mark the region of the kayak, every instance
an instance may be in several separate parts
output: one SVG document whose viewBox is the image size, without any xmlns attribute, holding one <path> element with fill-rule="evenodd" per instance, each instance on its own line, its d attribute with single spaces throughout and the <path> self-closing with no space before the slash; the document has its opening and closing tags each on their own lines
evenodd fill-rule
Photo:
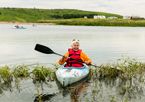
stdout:
<svg viewBox="0 0 145 102">
<path fill-rule="evenodd" d="M 63 87 L 67 86 L 71 84 L 81 80 L 88 76 L 89 74 L 89 69 L 85 64 L 84 66 L 80 68 L 74 67 L 64 67 L 64 65 L 62 66 L 56 71 L 56 75 L 57 79 Z"/>
<path fill-rule="evenodd" d="M 31 25 L 34 27 L 36 27 L 36 25 Z"/>
<path fill-rule="evenodd" d="M 18 28 L 16 27 L 11 29 L 27 29 L 24 27 L 20 27 Z"/>
</svg>

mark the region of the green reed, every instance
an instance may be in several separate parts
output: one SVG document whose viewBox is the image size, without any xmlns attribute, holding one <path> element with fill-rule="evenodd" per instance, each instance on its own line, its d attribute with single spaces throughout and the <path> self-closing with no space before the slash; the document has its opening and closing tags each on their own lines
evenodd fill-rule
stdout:
<svg viewBox="0 0 145 102">
<path fill-rule="evenodd" d="M 59 67 L 59 65 L 55 63 L 51 65 L 54 65 L 51 68 L 43 66 L 36 65 L 38 66 L 33 66 L 34 69 L 31 72 L 30 69 L 32 68 L 28 68 L 30 67 L 23 64 L 18 66 L 14 66 L 13 68 L 9 68 L 7 65 L 2 67 L 0 67 L 0 81 L 4 81 L 6 83 L 11 82 L 13 79 L 14 77 L 15 81 L 18 81 L 19 77 L 21 79 L 26 78 L 30 78 L 34 79 L 41 80 L 45 81 L 47 79 L 51 81 L 54 81 L 56 79 L 55 72 Z"/>
<path fill-rule="evenodd" d="M 26 66 L 23 64 L 18 66 L 17 66 L 13 68 L 12 73 L 15 79 L 22 78 L 26 78 L 30 77 L 30 72 L 29 71 L 30 69 Z"/>
<path fill-rule="evenodd" d="M 91 102 L 95 101 L 94 102 L 98 101 L 98 100 L 103 93 L 103 88 L 107 86 L 111 87 L 115 87 L 115 88 L 117 91 L 117 95 L 112 95 L 112 93 L 109 94 L 107 98 L 109 98 L 110 102 L 119 102 L 117 101 L 124 102 L 129 102 L 130 98 L 134 99 L 138 96 L 143 94 L 143 87 L 145 80 L 145 74 L 144 76 L 145 70 L 145 63 L 139 62 L 136 59 L 127 57 L 121 57 L 123 58 L 117 60 L 117 62 L 112 64 L 108 63 L 105 65 L 100 65 L 100 68 L 95 67 L 91 66 L 88 68 L 90 69 L 89 80 L 90 81 L 92 85 L 90 91 L 91 89 L 91 98 L 93 99 L 86 98 L 86 101 Z M 52 67 L 38 66 L 40 65 L 33 66 L 33 70 L 31 72 L 29 66 L 25 66 L 24 64 L 18 66 L 14 66 L 14 68 L 9 68 L 8 66 L 0 67 L 0 78 L 1 82 L 0 84 L 4 82 L 4 83 L 8 83 L 14 80 L 13 79 L 13 78 L 18 79 L 18 78 L 23 79 L 21 78 L 26 78 L 31 77 L 29 78 L 35 79 L 39 81 L 52 81 L 56 80 L 55 71 L 61 66 L 56 63 L 52 64 Z M 78 98 L 76 93 L 77 88 L 76 87 L 72 90 L 71 91 L 75 94 L 72 94 L 72 97 L 76 100 L 80 101 L 83 100 L 83 97 L 80 93 L 80 96 Z M 39 98 L 41 101 L 41 97 L 40 95 L 38 89 L 37 91 L 37 95 L 40 96 Z M 118 99 L 118 96 L 122 96 L 123 97 L 122 99 Z M 83 90 L 85 86 L 86 85 L 82 85 Z M 102 101 L 107 100 L 102 98 Z M 117 79 L 118 81 L 115 80 Z"/>
<path fill-rule="evenodd" d="M 90 77 L 93 78 L 98 77 L 96 76 L 101 76 L 105 77 L 112 78 L 118 77 L 124 80 L 126 80 L 134 78 L 137 76 L 138 76 L 140 81 L 144 81 L 145 80 L 143 76 L 144 76 L 145 68 L 145 63 L 137 62 L 136 59 L 132 59 L 128 57 L 126 58 L 122 57 L 122 58 L 117 60 L 117 63 L 112 64 L 108 63 L 105 65 L 100 65 L 100 68 L 95 67 L 91 66 L 89 67 L 90 69 Z M 30 77 L 30 73 L 32 75 L 32 78 L 39 80 L 43 80 L 45 81 L 47 79 L 51 81 L 54 81 L 56 79 L 55 72 L 55 71 L 61 66 L 56 63 L 54 63 L 52 67 L 38 66 L 40 65 L 33 66 L 33 70 L 30 72 L 30 68 L 29 67 L 24 65 L 24 64 L 17 66 L 13 67 L 15 68 L 10 68 L 7 66 L 1 67 L 0 70 L 0 80 L 4 80 L 5 82 L 12 81 L 13 77 L 16 79 L 21 78 L 26 78 Z"/>
<path fill-rule="evenodd" d="M 55 75 L 56 70 L 61 66 L 59 64 L 55 62 L 56 63 L 53 63 L 51 68 L 48 68 L 49 72 L 48 70 L 49 76 L 48 74 L 49 80 L 54 81 L 56 78 L 56 73 Z"/>
<path fill-rule="evenodd" d="M 123 56 L 122 58 L 117 60 L 117 62 L 112 64 L 108 63 L 105 65 L 100 65 L 101 68 L 96 68 L 90 67 L 90 77 L 93 84 L 94 84 L 92 88 L 92 100 L 90 101 L 96 101 L 97 98 L 101 99 L 93 92 L 97 89 L 99 89 L 98 93 L 96 94 L 102 95 L 101 91 L 99 90 L 103 87 L 99 85 L 104 83 L 106 88 L 106 86 L 112 87 L 116 87 L 116 90 L 118 90 L 117 95 L 113 96 L 111 92 L 110 95 L 107 97 L 109 98 L 111 102 L 119 102 L 117 101 L 124 102 L 131 102 L 129 101 L 137 98 L 135 97 L 141 97 L 139 96 L 143 94 L 143 87 L 145 80 L 145 63 L 141 62 L 139 62 L 134 58 L 125 57 Z M 121 99 L 117 97 L 122 96 L 122 99 Z M 104 100 L 103 98 L 102 102 Z M 100 81 L 97 81 L 98 80 Z"/>
<path fill-rule="evenodd" d="M 47 68 L 46 68 L 43 66 L 36 65 L 38 66 L 34 66 L 34 70 L 32 72 L 34 78 L 38 80 L 42 80 L 45 81 L 47 76 L 48 76 L 48 75 L 47 71 L 48 72 Z"/>
<path fill-rule="evenodd" d="M 38 87 L 36 87 L 38 98 L 39 96 L 39 102 L 41 102 L 41 97 L 42 99 L 41 93 L 40 95 Z"/>
<path fill-rule="evenodd" d="M 139 62 L 135 60 L 137 59 L 126 57 L 127 58 L 122 57 L 122 58 L 117 60 L 117 63 L 112 64 L 108 63 L 105 65 L 100 65 L 100 68 L 95 67 L 97 68 L 90 67 L 90 76 L 93 77 L 98 76 L 96 75 L 104 76 L 110 78 L 114 78 L 118 76 L 123 79 L 130 79 L 135 77 L 138 76 L 142 79 L 139 79 L 143 81 L 143 75 L 145 71 L 145 63 Z"/>
<path fill-rule="evenodd" d="M 126 58 L 119 59 L 116 61 L 118 61 L 116 65 L 117 65 L 118 69 L 119 68 L 124 72 L 126 73 L 124 74 L 120 74 L 123 75 L 119 77 L 121 78 L 125 77 L 123 78 L 128 79 L 136 78 L 136 76 L 137 76 L 142 79 L 143 78 L 142 75 L 144 74 L 145 70 L 145 64 L 140 62 L 137 62 L 136 59 L 132 58 L 134 59 L 132 59 L 128 57 Z"/>
<path fill-rule="evenodd" d="M 47 68 L 44 66 L 38 66 L 40 65 L 34 66 L 34 68 L 32 72 L 31 72 L 34 78 L 35 79 L 45 81 L 45 80 L 49 80 L 54 81 L 56 77 L 55 75 L 55 71 L 59 68 L 55 66 L 57 65 L 54 64 L 54 68 Z"/>
<path fill-rule="evenodd" d="M 0 79 L 4 81 L 4 83 L 11 83 L 12 79 L 13 81 L 13 76 L 9 67 L 7 66 L 3 66 L 5 67 L 1 67 L 0 70 Z"/>
</svg>

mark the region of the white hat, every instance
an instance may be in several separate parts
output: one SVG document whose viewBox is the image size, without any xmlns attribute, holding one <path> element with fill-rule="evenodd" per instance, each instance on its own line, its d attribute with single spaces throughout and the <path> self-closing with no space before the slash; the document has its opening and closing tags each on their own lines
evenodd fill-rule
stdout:
<svg viewBox="0 0 145 102">
<path fill-rule="evenodd" d="M 77 39 L 73 39 L 72 43 L 70 44 L 73 45 L 75 43 L 79 43 L 79 40 Z"/>
</svg>

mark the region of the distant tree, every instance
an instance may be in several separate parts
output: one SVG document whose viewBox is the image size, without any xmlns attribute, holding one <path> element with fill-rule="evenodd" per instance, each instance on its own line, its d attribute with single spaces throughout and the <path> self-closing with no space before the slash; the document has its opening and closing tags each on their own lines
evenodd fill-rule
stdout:
<svg viewBox="0 0 145 102">
<path fill-rule="evenodd" d="M 68 14 L 64 14 L 62 17 L 65 19 L 73 18 L 72 17 L 72 15 Z"/>
<path fill-rule="evenodd" d="M 2 15 L 1 11 L 0 14 L 1 15 Z"/>
<path fill-rule="evenodd" d="M 27 18 L 26 17 L 26 22 L 30 22 L 31 21 Z"/>
<path fill-rule="evenodd" d="M 57 18 L 55 19 L 62 18 L 62 16 L 58 15 L 49 15 L 53 18 Z"/>
</svg>

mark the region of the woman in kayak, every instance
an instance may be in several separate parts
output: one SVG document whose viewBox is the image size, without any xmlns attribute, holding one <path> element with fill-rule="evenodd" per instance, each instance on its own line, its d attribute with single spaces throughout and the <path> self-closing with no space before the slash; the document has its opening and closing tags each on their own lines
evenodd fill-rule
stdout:
<svg viewBox="0 0 145 102">
<path fill-rule="evenodd" d="M 17 25 L 14 27 L 19 28 L 19 26 Z"/>
<path fill-rule="evenodd" d="M 72 48 L 69 49 L 68 52 L 66 52 L 63 56 L 58 62 L 61 66 L 63 64 L 66 62 L 65 67 L 83 67 L 83 63 L 81 61 L 82 61 L 86 62 L 84 63 L 88 65 L 92 63 L 91 59 L 80 49 L 79 48 L 79 44 L 80 46 L 79 41 L 80 40 L 74 39 L 73 40 L 71 46 Z M 75 59 L 80 60 L 80 61 L 72 60 Z M 71 58 L 66 58 L 69 57 Z M 72 58 L 74 59 L 69 59 Z"/>
</svg>

